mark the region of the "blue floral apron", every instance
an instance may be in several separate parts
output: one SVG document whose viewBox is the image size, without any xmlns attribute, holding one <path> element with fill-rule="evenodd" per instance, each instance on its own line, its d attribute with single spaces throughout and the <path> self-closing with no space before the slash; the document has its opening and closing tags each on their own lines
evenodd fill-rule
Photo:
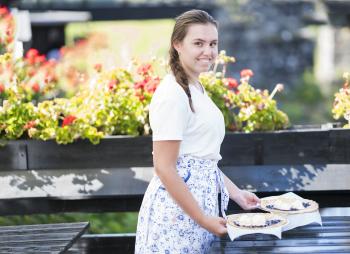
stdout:
<svg viewBox="0 0 350 254">
<path fill-rule="evenodd" d="M 135 254 L 161 253 L 178 254 L 182 253 L 201 254 L 207 252 L 215 236 L 199 225 L 184 212 L 171 197 L 162 184 L 158 176 L 154 176 L 147 189 L 140 209 L 136 235 L 136 239 Z M 226 217 L 225 211 L 227 208 L 229 197 L 228 192 L 224 184 L 223 175 L 217 165 L 217 160 L 203 159 L 187 155 L 182 155 L 178 158 L 176 167 L 178 173 L 184 180 L 198 204 L 206 215 L 219 216 L 218 193 L 220 190 L 221 196 L 221 214 Z"/>
</svg>

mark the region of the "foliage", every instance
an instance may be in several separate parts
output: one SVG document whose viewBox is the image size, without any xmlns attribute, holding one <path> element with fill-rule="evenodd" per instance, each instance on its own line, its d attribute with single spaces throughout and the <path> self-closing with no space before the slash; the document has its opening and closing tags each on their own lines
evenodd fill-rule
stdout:
<svg viewBox="0 0 350 254">
<path fill-rule="evenodd" d="M 136 231 L 137 213 L 131 212 L 120 212 L 116 213 L 72 213 L 50 214 L 22 215 L 4 216 L 0 216 L 0 226 L 23 225 L 39 224 L 52 223 L 65 223 L 76 222 L 89 221 L 90 223 L 89 233 L 93 234 L 110 233 L 125 233 L 127 232 L 132 233 Z"/>
<path fill-rule="evenodd" d="M 335 98 L 332 111 L 334 119 L 338 119 L 342 117 L 343 117 L 349 122 L 343 127 L 346 128 L 350 128 L 350 86 L 349 88 L 350 82 L 350 73 L 348 72 L 347 72 L 343 74 L 343 78 L 345 79 L 345 82 L 342 88 L 336 93 L 334 94 Z"/>
<path fill-rule="evenodd" d="M 277 109 L 276 101 L 272 99 L 276 92 L 283 90 L 283 84 L 278 84 L 270 96 L 267 90 L 262 91 L 258 89 L 254 89 L 249 83 L 250 79 L 253 75 L 253 71 L 249 69 L 245 69 L 241 71 L 240 85 L 235 78 L 226 78 L 224 77 L 227 64 L 236 60 L 234 58 L 226 56 L 225 52 L 221 51 L 214 69 L 215 71 L 218 64 L 223 64 L 223 72 L 211 72 L 205 73 L 200 76 L 201 81 L 204 85 L 210 96 L 223 113 L 224 114 L 226 127 L 230 130 L 235 131 L 242 131 L 246 132 L 259 131 L 265 131 L 283 129 L 287 127 L 289 123 L 287 115 L 281 111 Z"/>
</svg>

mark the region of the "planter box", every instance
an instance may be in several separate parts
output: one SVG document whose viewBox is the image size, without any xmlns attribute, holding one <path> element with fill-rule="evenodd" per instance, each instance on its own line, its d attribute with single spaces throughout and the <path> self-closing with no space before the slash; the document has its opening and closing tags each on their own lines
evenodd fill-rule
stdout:
<svg viewBox="0 0 350 254">
<path fill-rule="evenodd" d="M 222 145 L 221 152 L 223 158 L 220 162 L 220 166 L 261 165 L 302 164 L 345 164 L 350 163 L 350 129 L 300 129 L 268 132 L 246 133 L 227 133 Z M 102 139 L 100 145 L 94 145 L 86 140 L 80 140 L 74 143 L 66 145 L 59 145 L 55 141 L 25 140 L 10 141 L 5 147 L 0 147 L 0 170 L 12 170 L 69 169 L 73 168 L 77 169 L 127 167 L 152 166 L 152 141 L 150 136 L 135 137 L 125 136 L 113 136 Z"/>
</svg>

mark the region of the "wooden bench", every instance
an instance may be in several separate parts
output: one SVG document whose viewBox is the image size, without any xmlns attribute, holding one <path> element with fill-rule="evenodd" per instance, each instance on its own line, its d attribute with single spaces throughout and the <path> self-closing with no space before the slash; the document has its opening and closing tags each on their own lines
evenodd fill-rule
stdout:
<svg viewBox="0 0 350 254">
<path fill-rule="evenodd" d="M 20 140 L 12 141 L 0 150 L 0 184 L 2 188 L 0 195 L 0 215 L 72 212 L 101 212 L 138 211 L 145 190 L 153 175 L 152 164 L 152 142 L 150 137 L 108 137 L 95 147 L 87 141 L 81 141 L 68 145 L 58 145 L 53 141 Z M 247 134 L 241 133 L 227 133 L 221 151 L 223 158 L 219 166 L 239 187 L 255 191 L 262 197 L 292 191 L 304 197 L 317 201 L 321 207 L 350 207 L 350 172 L 348 166 L 350 162 L 350 130 L 327 128 L 307 129 Z M 105 253 L 113 253 L 113 249 L 123 248 L 124 253 L 133 253 L 134 234 L 109 235 L 84 235 L 73 249 L 93 249 L 106 248 Z M 231 202 L 229 206 L 230 212 L 236 212 L 239 208 Z"/>
</svg>

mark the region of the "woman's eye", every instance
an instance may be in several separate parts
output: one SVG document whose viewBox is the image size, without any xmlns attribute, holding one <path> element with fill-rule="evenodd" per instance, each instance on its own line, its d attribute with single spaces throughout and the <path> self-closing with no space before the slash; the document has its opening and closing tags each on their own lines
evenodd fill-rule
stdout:
<svg viewBox="0 0 350 254">
<path fill-rule="evenodd" d="M 195 42 L 195 45 L 198 46 L 202 46 L 204 44 L 201 42 Z"/>
<path fill-rule="evenodd" d="M 210 44 L 211 47 L 215 47 L 217 44 L 218 43 L 214 42 Z"/>
</svg>

